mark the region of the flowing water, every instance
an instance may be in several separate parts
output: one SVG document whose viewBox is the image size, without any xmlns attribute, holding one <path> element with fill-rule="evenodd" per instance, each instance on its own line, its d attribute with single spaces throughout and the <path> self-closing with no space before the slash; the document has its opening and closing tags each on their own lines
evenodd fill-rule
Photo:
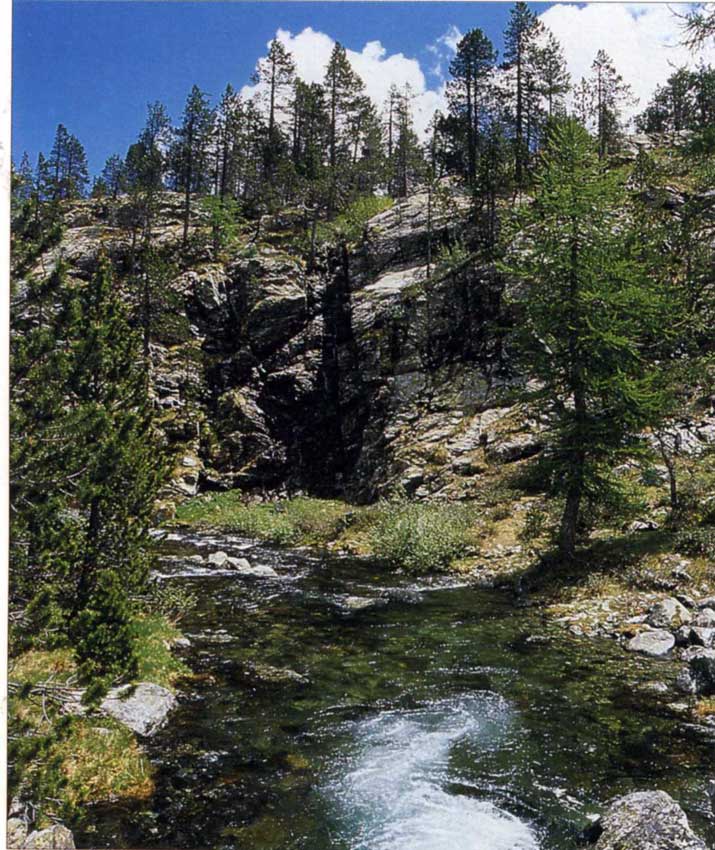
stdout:
<svg viewBox="0 0 715 850">
<path fill-rule="evenodd" d="M 158 773 L 155 797 L 141 804 L 94 807 L 76 833 L 78 847 L 191 848 L 241 848 L 263 850 L 561 850 L 581 846 L 580 837 L 604 802 L 618 793 L 658 787 L 671 793 L 686 809 L 692 822 L 715 847 L 715 819 L 706 790 L 713 773 L 714 738 L 675 712 L 667 698 L 644 684 L 674 677 L 673 664 L 626 655 L 613 641 L 577 641 L 548 626 L 535 607 L 515 608 L 511 597 L 442 578 L 429 581 L 396 575 L 367 562 L 272 548 L 229 536 L 168 534 L 156 580 L 187 586 L 198 594 L 198 605 L 181 623 L 191 646 L 181 651 L 194 676 L 180 685 L 180 704 L 167 727 L 146 746 Z M 220 549 L 275 568 L 278 578 L 253 578 L 206 567 L 195 556 Z"/>
</svg>

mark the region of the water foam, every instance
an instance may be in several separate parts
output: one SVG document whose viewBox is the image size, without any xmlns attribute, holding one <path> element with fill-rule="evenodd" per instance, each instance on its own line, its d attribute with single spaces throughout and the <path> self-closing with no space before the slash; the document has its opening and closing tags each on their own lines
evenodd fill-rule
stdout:
<svg viewBox="0 0 715 850">
<path fill-rule="evenodd" d="M 450 750 L 455 743 L 467 737 L 488 746 L 508 722 L 508 707 L 497 698 L 485 695 L 438 702 L 425 708 L 409 712 L 388 712 L 355 725 L 355 750 L 348 758 L 345 773 L 331 783 L 329 792 L 337 804 L 341 836 L 352 850 L 538 850 L 538 841 L 530 826 L 492 803 L 446 792 L 442 786 L 449 780 L 448 765 Z"/>
</svg>

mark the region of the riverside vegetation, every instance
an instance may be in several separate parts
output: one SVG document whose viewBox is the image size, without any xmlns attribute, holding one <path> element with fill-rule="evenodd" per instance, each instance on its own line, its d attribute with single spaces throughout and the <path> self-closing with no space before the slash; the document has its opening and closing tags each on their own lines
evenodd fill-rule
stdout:
<svg viewBox="0 0 715 850">
<path fill-rule="evenodd" d="M 449 114 L 435 116 L 426 145 L 413 132 L 409 92 L 393 88 L 381 114 L 369 99 L 341 44 L 335 46 L 322 84 L 305 84 L 279 39 L 256 68 L 260 94 L 246 102 L 229 86 L 215 109 L 195 86 L 177 127 L 158 102 L 128 153 L 111 157 L 90 186 L 83 145 L 60 124 L 51 153 L 33 168 L 25 156 L 13 172 L 11 401 L 10 788 L 39 828 L 60 819 L 78 823 L 88 802 L 151 797 L 154 773 L 137 736 L 100 707 L 112 687 L 153 683 L 169 691 L 192 672 L 171 653 L 193 596 L 156 582 L 152 525 L 217 530 L 287 546 L 307 546 L 364 555 L 411 574 L 454 571 L 476 583 L 508 587 L 576 635 L 607 634 L 624 640 L 671 629 L 691 667 L 710 663 L 715 627 L 707 625 L 715 552 L 715 70 L 676 70 L 637 119 L 638 135 L 626 134 L 620 111 L 631 94 L 608 57 L 599 51 L 590 78 L 572 85 L 559 46 L 524 3 L 516 4 L 511 15 L 502 63 L 480 28 L 463 36 L 450 69 Z M 704 724 L 712 716 L 715 675 L 711 686 L 692 679 L 687 711 Z M 676 595 L 686 614 L 658 626 L 651 608 Z M 693 44 L 712 37 L 713 18 L 695 14 L 686 21 Z"/>
</svg>

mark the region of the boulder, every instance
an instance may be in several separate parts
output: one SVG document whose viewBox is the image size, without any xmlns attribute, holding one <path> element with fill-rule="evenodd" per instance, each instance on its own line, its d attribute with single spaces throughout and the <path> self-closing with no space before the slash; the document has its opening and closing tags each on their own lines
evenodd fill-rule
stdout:
<svg viewBox="0 0 715 850">
<path fill-rule="evenodd" d="M 261 578 L 274 578 L 278 577 L 278 573 L 273 568 L 268 565 L 263 565 L 259 564 L 253 565 L 245 558 L 235 558 L 229 557 L 226 565 L 242 575 Z"/>
<path fill-rule="evenodd" d="M 628 641 L 626 646 L 629 651 L 642 653 L 654 657 L 665 656 L 672 650 L 675 645 L 675 637 L 668 631 L 664 629 L 652 629 L 654 630 L 643 631 Z"/>
<path fill-rule="evenodd" d="M 139 735 L 149 737 L 155 733 L 164 723 L 169 713 L 176 705 L 176 699 L 173 693 L 167 689 L 154 683 L 140 683 L 135 686 L 124 686 L 112 689 L 101 704 L 101 709 L 107 714 L 123 724 Z"/>
<path fill-rule="evenodd" d="M 226 552 L 220 550 L 210 554 L 207 559 L 209 564 L 220 568 L 226 566 L 229 561 L 229 557 Z"/>
<path fill-rule="evenodd" d="M 699 610 L 708 609 L 715 609 L 715 596 L 711 596 L 702 599 L 697 602 L 697 606 Z"/>
<path fill-rule="evenodd" d="M 694 619 L 692 625 L 702 628 L 711 629 L 715 628 L 715 610 L 709 606 L 701 609 Z"/>
<path fill-rule="evenodd" d="M 674 629 L 691 622 L 692 618 L 691 612 L 676 599 L 671 596 L 654 604 L 650 609 L 648 613 L 647 622 L 656 629 Z"/>
<path fill-rule="evenodd" d="M 715 649 L 697 647 L 692 649 L 687 652 L 687 658 L 696 693 L 703 696 L 710 696 L 715 695 Z"/>
<path fill-rule="evenodd" d="M 353 596 L 348 596 L 341 600 L 339 604 L 341 609 L 348 613 L 358 612 L 384 606 L 388 602 L 383 598 L 377 598 Z"/>
<path fill-rule="evenodd" d="M 692 626 L 690 629 L 690 643 L 694 645 L 709 648 L 715 647 L 715 628 L 708 628 L 696 626 Z"/>
<path fill-rule="evenodd" d="M 22 846 L 23 850 L 75 850 L 75 845 L 72 832 L 62 825 L 57 824 L 45 829 L 32 832 L 26 839 Z"/>
<path fill-rule="evenodd" d="M 705 843 L 697 837 L 690 827 L 686 814 L 668 794 L 662 791 L 634 792 L 614 800 L 600 820 L 598 826 L 600 833 L 594 850 L 707 850 Z"/>
</svg>

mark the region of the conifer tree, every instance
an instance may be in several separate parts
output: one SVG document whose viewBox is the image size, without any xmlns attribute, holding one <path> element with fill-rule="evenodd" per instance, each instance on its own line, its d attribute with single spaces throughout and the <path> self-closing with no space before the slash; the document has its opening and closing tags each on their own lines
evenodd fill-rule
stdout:
<svg viewBox="0 0 715 850">
<path fill-rule="evenodd" d="M 54 143 L 46 167 L 45 177 L 46 185 L 46 191 L 50 199 L 56 202 L 62 200 L 70 200 L 83 197 L 89 178 L 86 155 L 83 147 L 77 138 L 69 133 L 63 124 L 57 126 Z"/>
<path fill-rule="evenodd" d="M 349 168 L 353 139 L 349 136 L 348 131 L 363 89 L 363 83 L 351 67 L 344 47 L 336 42 L 327 66 L 323 85 L 326 93 L 326 106 L 328 114 L 328 162 L 330 181 L 328 200 L 328 212 L 331 216 L 336 210 L 340 185 L 345 183 L 345 178 L 349 176 Z"/>
<path fill-rule="evenodd" d="M 530 372 L 543 385 L 536 395 L 550 422 L 547 457 L 554 491 L 563 498 L 564 505 L 558 537 L 560 553 L 566 560 L 574 557 L 585 501 L 598 504 L 613 488 L 609 470 L 624 457 L 640 451 L 643 430 L 658 425 L 670 408 L 670 395 L 657 361 L 663 338 L 672 332 L 672 303 L 668 292 L 634 250 L 633 224 L 624 216 L 625 196 L 617 175 L 603 172 L 586 130 L 571 118 L 553 127 L 537 183 L 535 202 L 518 223 L 525 237 L 517 256 L 505 266 L 526 281 L 525 324 L 528 331 L 526 351 Z"/>
<path fill-rule="evenodd" d="M 540 92 L 546 100 L 547 106 L 547 113 L 549 117 L 564 113 L 564 98 L 571 86 L 569 74 L 561 46 L 553 34 L 547 30 L 545 43 L 536 47 L 535 62 L 538 68 Z"/>
<path fill-rule="evenodd" d="M 173 170 L 177 189 L 184 193 L 183 227 L 183 244 L 187 244 L 191 213 L 191 195 L 204 190 L 209 182 L 209 144 L 213 123 L 213 117 L 206 94 L 194 85 L 187 99 L 180 127 L 176 130 L 176 138 L 172 152 Z"/>
<path fill-rule="evenodd" d="M 29 610 L 43 613 L 73 647 L 86 672 L 104 676 L 131 675 L 135 661 L 130 632 L 131 596 L 143 590 L 150 555 L 149 520 L 163 465 L 153 434 L 146 377 L 139 354 L 138 339 L 129 324 L 122 300 L 114 285 L 108 260 L 100 258 L 96 275 L 88 285 L 70 283 L 61 265 L 35 298 L 36 307 L 19 322 L 12 340 L 13 408 L 13 474 L 11 498 L 14 506 L 14 560 L 15 591 L 32 600 Z M 43 322 L 37 322 L 37 308 L 44 300 L 52 303 Z"/>
<path fill-rule="evenodd" d="M 610 57 L 601 49 L 597 54 L 592 65 L 592 76 L 589 83 L 595 115 L 599 157 L 602 158 L 617 145 L 622 130 L 621 115 L 622 106 L 632 101 L 631 89 L 616 70 Z"/>
<path fill-rule="evenodd" d="M 511 11 L 510 19 L 504 34 L 504 46 L 505 68 L 512 73 L 514 78 L 513 105 L 515 176 L 517 185 L 523 187 L 529 154 L 526 141 L 527 87 L 530 78 L 529 61 L 533 55 L 530 49 L 543 30 L 541 23 L 525 2 L 517 2 Z"/>
<path fill-rule="evenodd" d="M 447 89 L 451 113 L 464 128 L 467 158 L 465 173 L 468 182 L 471 186 L 476 178 L 482 130 L 485 119 L 484 111 L 489 97 L 489 88 L 496 60 L 496 53 L 491 42 L 481 29 L 473 29 L 462 38 L 457 46 L 456 55 L 448 67 L 453 78 L 449 83 Z"/>
<path fill-rule="evenodd" d="M 106 194 L 113 199 L 115 199 L 126 190 L 126 167 L 124 162 L 120 156 L 115 154 L 109 157 L 105 163 L 101 175 Z"/>
<path fill-rule="evenodd" d="M 270 43 L 267 57 L 259 61 L 252 79 L 255 84 L 265 87 L 265 99 L 267 103 L 267 134 L 264 150 L 264 166 L 267 178 L 273 181 L 280 159 L 280 154 L 284 146 L 284 139 L 277 119 L 281 111 L 285 110 L 289 93 L 292 91 L 295 78 L 295 66 L 292 56 L 278 39 L 274 38 Z"/>
</svg>

